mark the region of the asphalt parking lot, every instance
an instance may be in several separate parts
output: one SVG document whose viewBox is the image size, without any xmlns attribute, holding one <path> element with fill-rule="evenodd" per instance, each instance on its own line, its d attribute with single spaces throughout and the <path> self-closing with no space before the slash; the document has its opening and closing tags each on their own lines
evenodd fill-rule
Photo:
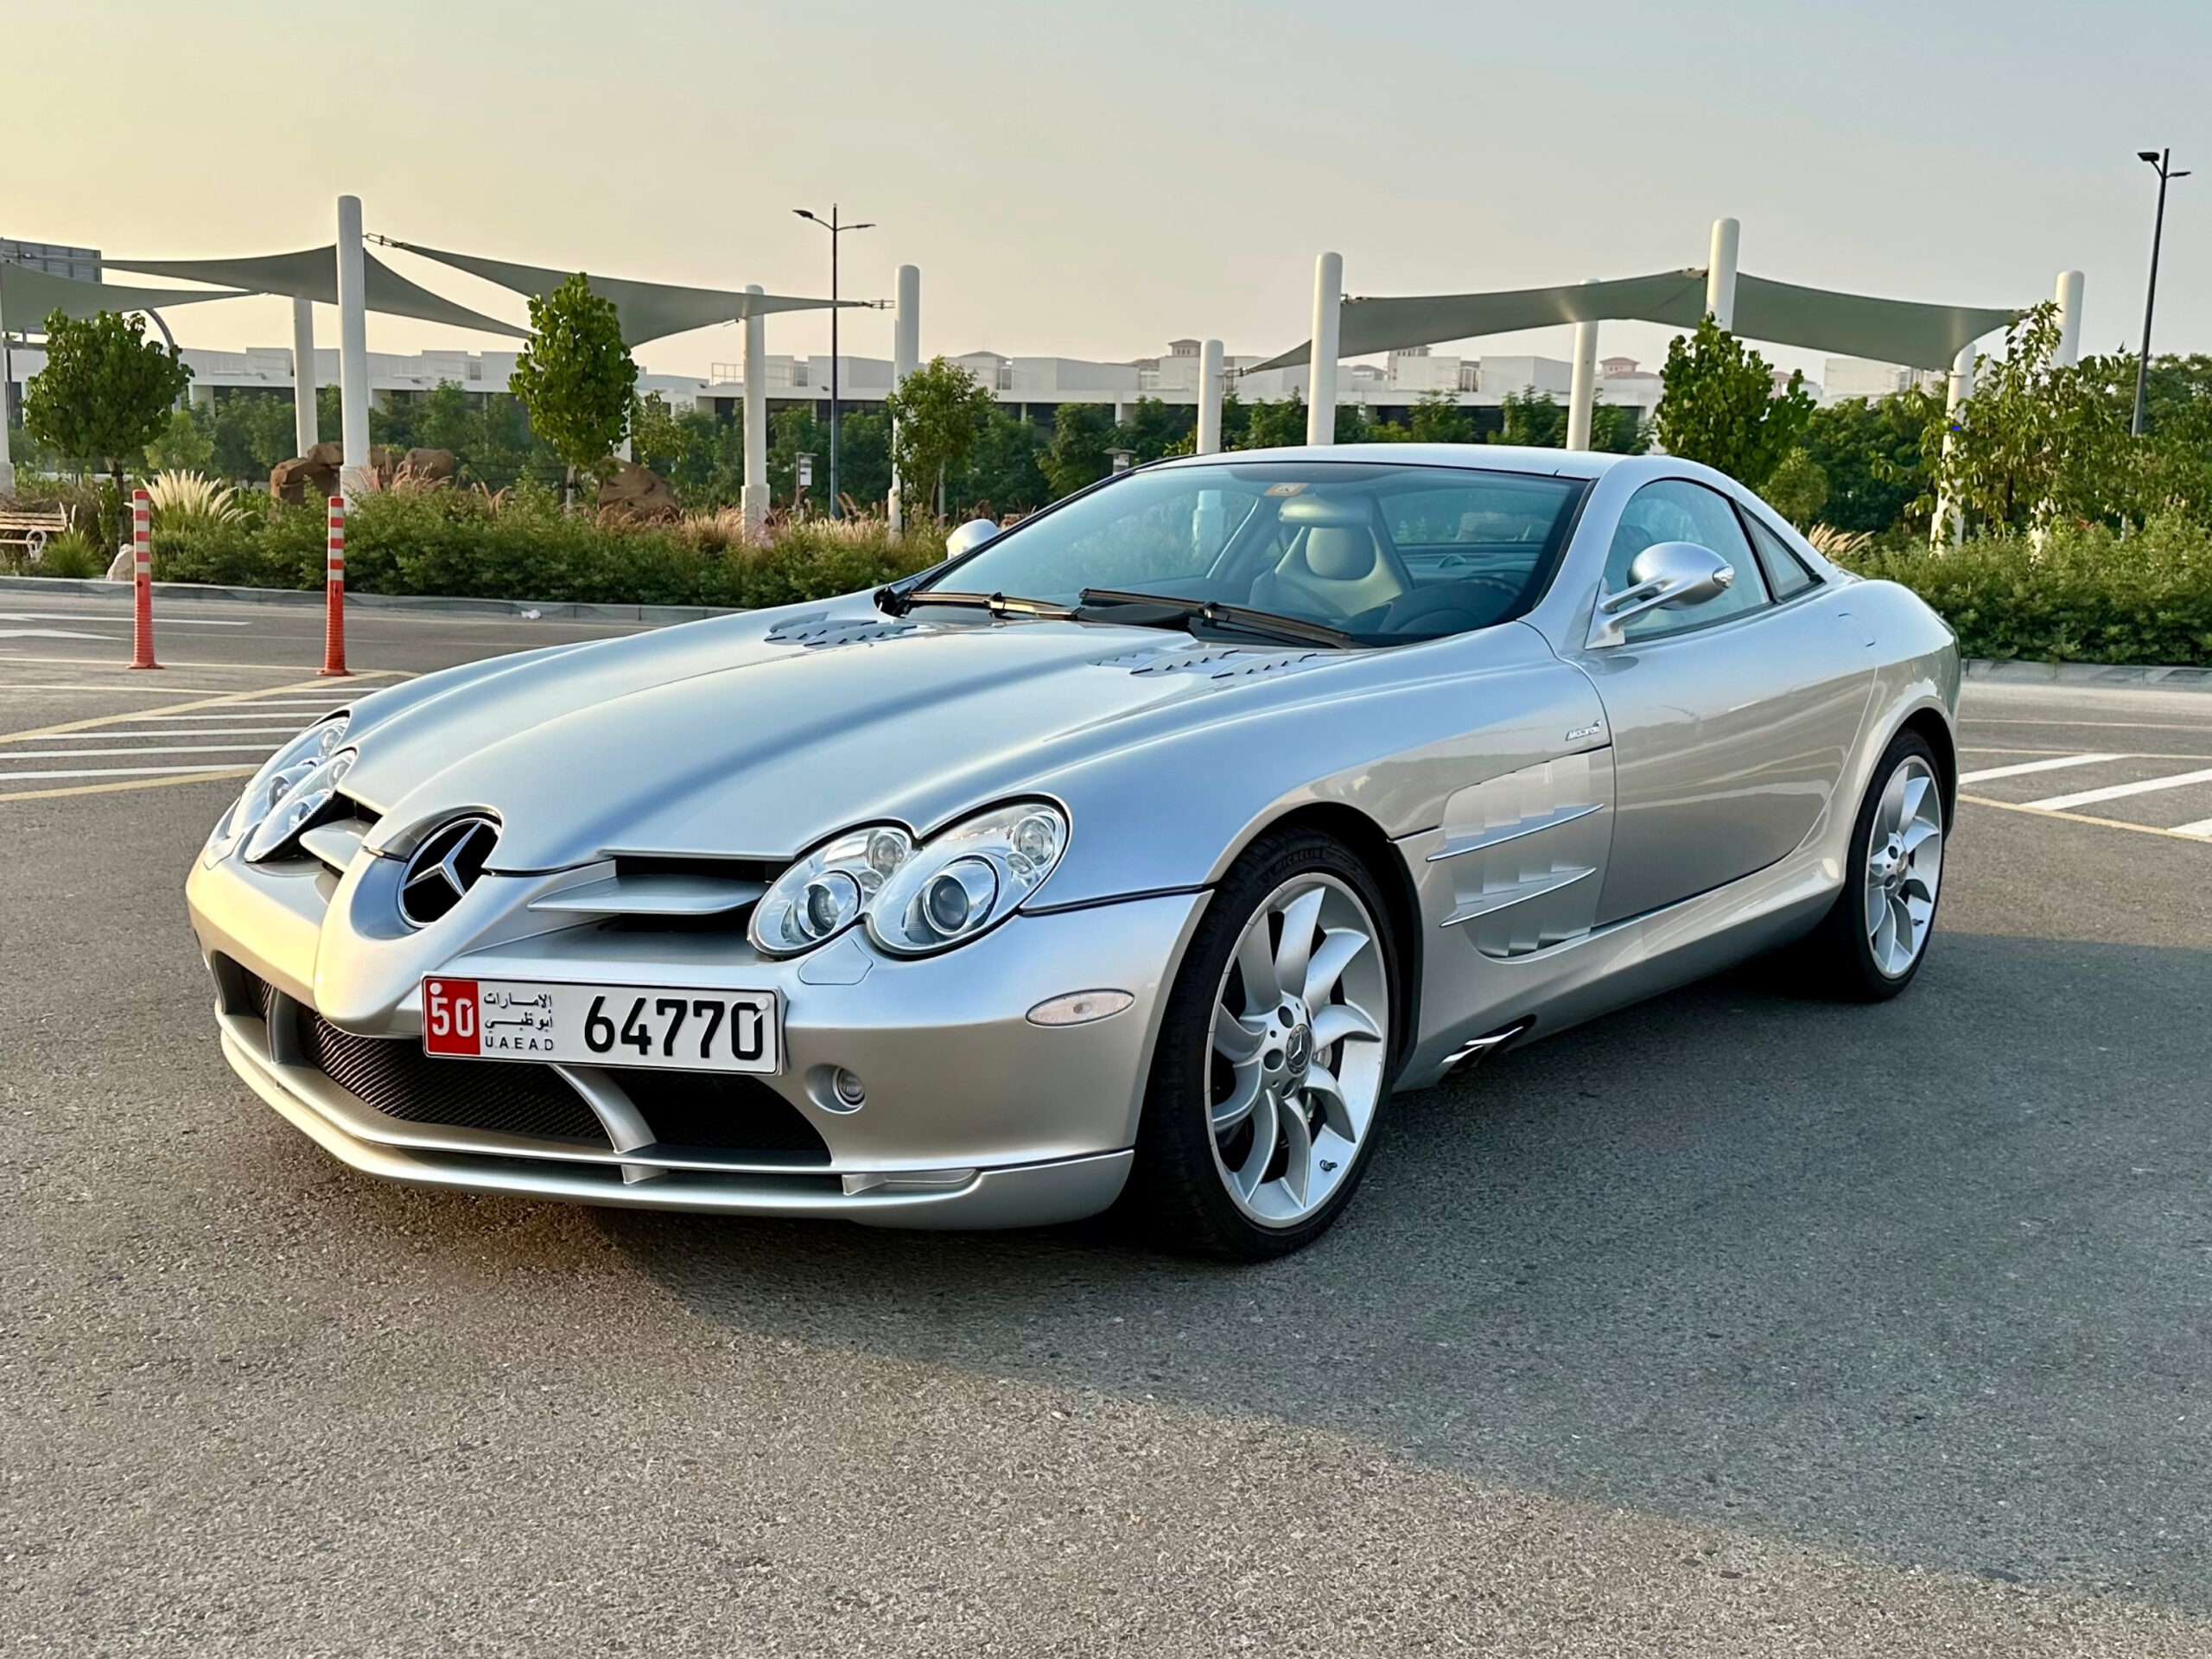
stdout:
<svg viewBox="0 0 2212 1659">
<path fill-rule="evenodd" d="M 1442 1090 L 1402 1098 L 1354 1211 L 1306 1256 L 1243 1271 L 1157 1258 L 1094 1228 L 958 1237 L 633 1214 L 406 1192 L 352 1175 L 254 1102 L 219 1059 L 180 887 L 206 828 L 263 752 L 346 692 L 316 683 L 319 617 L 177 607 L 161 674 L 130 675 L 112 612 L 0 594 L 0 1637 L 10 1649 L 111 1653 L 910 1653 L 2212 1654 L 2212 693 L 1970 686 L 1965 791 L 1932 957 L 1906 998 L 1871 1010 L 1808 1001 L 1762 963 L 1503 1058 Z M 620 629 L 553 622 L 361 619 L 353 655 L 373 676 Z"/>
</svg>

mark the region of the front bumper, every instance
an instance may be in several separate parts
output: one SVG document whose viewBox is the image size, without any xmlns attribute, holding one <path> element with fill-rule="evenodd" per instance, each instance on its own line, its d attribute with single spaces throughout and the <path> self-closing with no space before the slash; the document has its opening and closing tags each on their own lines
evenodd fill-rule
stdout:
<svg viewBox="0 0 2212 1659">
<path fill-rule="evenodd" d="M 1127 1176 L 1161 1003 L 1205 895 L 1167 894 L 1059 913 L 1020 914 L 979 941 L 938 957 L 898 962 L 876 956 L 854 937 L 793 962 L 760 959 L 736 934 L 550 922 L 528 902 L 573 876 L 486 876 L 453 914 L 419 933 L 377 925 L 374 855 L 363 854 L 341 878 L 313 864 L 253 868 L 232 858 L 194 871 L 187 891 L 194 930 L 222 987 L 218 1006 L 225 1057 L 261 1097 L 334 1155 L 366 1173 L 420 1185 L 629 1206 L 760 1215 L 841 1217 L 874 1224 L 964 1228 L 1041 1224 L 1095 1213 L 1113 1202 Z M 600 1119 L 606 1144 L 390 1116 L 322 1071 L 294 1021 L 413 1050 L 421 1034 L 419 981 L 427 974 L 655 986 L 774 988 L 785 1003 L 785 1070 L 757 1081 L 817 1137 L 827 1157 L 759 1154 L 664 1143 L 640 1124 L 617 1071 L 557 1070 Z M 1135 999 L 1123 1013 L 1082 1027 L 1039 1027 L 1025 1017 L 1038 1002 L 1068 991 L 1125 989 Z M 866 1105 L 843 1111 L 828 1081 L 840 1067 L 864 1081 Z M 525 1063 L 456 1061 L 476 1074 L 540 1069 Z M 258 1003 L 238 988 L 259 980 Z"/>
</svg>

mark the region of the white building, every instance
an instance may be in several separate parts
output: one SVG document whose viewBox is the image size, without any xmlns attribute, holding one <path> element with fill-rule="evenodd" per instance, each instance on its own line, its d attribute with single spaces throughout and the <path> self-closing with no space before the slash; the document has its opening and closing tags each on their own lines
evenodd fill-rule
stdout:
<svg viewBox="0 0 2212 1659">
<path fill-rule="evenodd" d="M 1916 372 L 1904 365 L 1845 357 L 1828 357 L 1824 363 L 1821 402 L 1827 404 L 1853 398 L 1877 400 L 1911 389 L 1916 385 L 1940 387 L 1945 378 L 1941 372 Z"/>
</svg>

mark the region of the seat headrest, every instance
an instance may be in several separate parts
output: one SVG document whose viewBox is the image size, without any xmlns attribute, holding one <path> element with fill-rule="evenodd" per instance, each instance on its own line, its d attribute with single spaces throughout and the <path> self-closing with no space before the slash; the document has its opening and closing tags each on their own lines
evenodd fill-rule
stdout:
<svg viewBox="0 0 2212 1659">
<path fill-rule="evenodd" d="M 1372 533 L 1367 529 L 1316 524 L 1307 531 L 1304 549 L 1305 563 L 1312 575 L 1323 580 L 1351 582 L 1366 579 L 1374 570 L 1377 563 L 1377 551 Z"/>
</svg>

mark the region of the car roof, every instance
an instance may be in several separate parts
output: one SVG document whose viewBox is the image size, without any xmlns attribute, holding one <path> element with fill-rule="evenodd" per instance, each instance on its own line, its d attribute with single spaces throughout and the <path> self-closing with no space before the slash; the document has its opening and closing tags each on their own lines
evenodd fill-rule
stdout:
<svg viewBox="0 0 2212 1659">
<path fill-rule="evenodd" d="M 1567 451 L 1560 448 L 1485 444 L 1388 442 L 1292 446 L 1231 451 L 1206 455 L 1178 457 L 1162 465 L 1175 466 L 1264 461 L 1340 461 L 1468 468 L 1594 480 L 1630 457 L 1602 452 Z"/>
</svg>

